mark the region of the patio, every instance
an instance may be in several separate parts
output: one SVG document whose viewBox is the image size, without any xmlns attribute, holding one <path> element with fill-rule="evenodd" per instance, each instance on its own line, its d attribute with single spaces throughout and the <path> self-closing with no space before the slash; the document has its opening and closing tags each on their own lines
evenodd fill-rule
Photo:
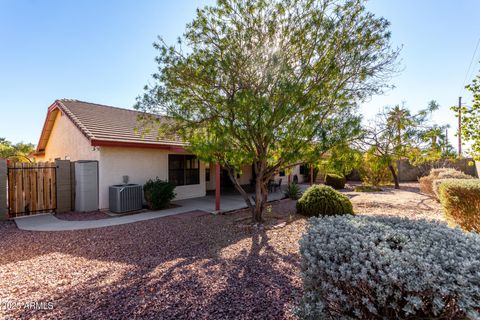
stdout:
<svg viewBox="0 0 480 320">
<path fill-rule="evenodd" d="M 225 192 L 220 198 L 221 210 L 217 212 L 215 209 L 215 195 L 208 195 L 203 197 L 181 200 L 171 202 L 179 207 L 177 207 L 156 211 L 151 211 L 128 215 L 95 220 L 73 221 L 62 220 L 51 214 L 45 214 L 16 218 L 15 221 L 19 229 L 31 231 L 64 231 L 92 229 L 127 224 L 180 214 L 195 211 L 203 211 L 207 213 L 221 213 L 246 208 L 246 204 L 241 195 L 229 192 Z M 269 194 L 268 201 L 275 201 L 284 198 L 283 190 L 280 190 Z M 308 185 L 301 185 L 302 190 L 306 189 Z"/>
</svg>

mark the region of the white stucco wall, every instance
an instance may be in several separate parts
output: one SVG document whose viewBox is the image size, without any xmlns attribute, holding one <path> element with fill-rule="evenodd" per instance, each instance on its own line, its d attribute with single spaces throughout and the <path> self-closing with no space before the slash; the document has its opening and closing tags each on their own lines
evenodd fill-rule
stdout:
<svg viewBox="0 0 480 320">
<path fill-rule="evenodd" d="M 158 177 L 162 180 L 168 180 L 168 154 L 174 154 L 163 150 L 153 149 L 132 148 L 112 147 L 100 147 L 99 175 L 99 205 L 101 209 L 108 208 L 109 204 L 108 195 L 108 190 L 110 185 L 119 184 L 123 183 L 122 179 L 124 175 L 129 175 L 129 183 L 143 184 L 149 179 Z M 178 186 L 174 189 L 177 195 L 175 200 L 205 196 L 206 192 L 205 179 L 205 168 L 204 163 L 200 162 L 200 184 L 183 186 Z"/>
<path fill-rule="evenodd" d="M 99 152 L 94 150 L 89 141 L 70 120 L 70 119 L 59 111 L 57 115 L 51 132 L 50 137 L 45 149 L 45 155 L 42 157 L 34 157 L 38 161 L 54 161 L 57 157 L 63 160 L 68 159 L 72 161 L 83 160 L 99 160 L 100 156 Z"/>
</svg>

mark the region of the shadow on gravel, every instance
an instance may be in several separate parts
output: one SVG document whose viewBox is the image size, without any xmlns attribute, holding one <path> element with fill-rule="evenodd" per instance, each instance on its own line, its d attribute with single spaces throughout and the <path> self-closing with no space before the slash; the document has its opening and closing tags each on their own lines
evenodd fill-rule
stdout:
<svg viewBox="0 0 480 320">
<path fill-rule="evenodd" d="M 129 265 L 115 278 L 108 272 L 97 272 L 87 281 L 64 290 L 53 290 L 49 298 L 55 302 L 55 309 L 42 311 L 26 310 L 15 310 L 10 316 L 21 318 L 43 317 L 68 319 L 73 318 L 105 319 L 111 318 L 172 319 L 215 319 L 238 318 L 280 319 L 292 317 L 290 309 L 300 295 L 299 260 L 298 250 L 290 249 L 298 240 L 297 232 L 283 234 L 282 230 L 269 232 L 260 229 L 244 230 L 234 223 L 234 217 L 192 214 L 191 219 L 169 217 L 126 225 L 90 230 L 51 233 L 27 232 L 4 226 L 1 231 L 3 236 L 0 242 L 0 271 L 2 265 L 34 259 L 39 256 L 57 252 L 75 257 Z M 56 261 L 58 265 L 72 262 Z M 88 267 L 79 265 L 78 271 Z"/>
</svg>

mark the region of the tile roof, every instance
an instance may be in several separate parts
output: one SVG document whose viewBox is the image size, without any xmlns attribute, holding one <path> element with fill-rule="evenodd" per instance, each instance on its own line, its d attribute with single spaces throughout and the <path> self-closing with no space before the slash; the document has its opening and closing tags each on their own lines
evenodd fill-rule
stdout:
<svg viewBox="0 0 480 320">
<path fill-rule="evenodd" d="M 150 130 L 153 132 L 148 132 L 142 129 L 137 119 L 139 115 L 144 115 L 144 113 L 137 111 L 81 101 L 69 99 L 56 100 L 49 109 L 49 113 L 37 148 L 37 152 L 43 151 L 48 140 L 56 113 L 50 117 L 48 116 L 55 110 L 61 110 L 94 145 L 104 145 L 118 143 L 128 144 L 131 146 L 137 145 L 154 147 L 158 145 L 184 146 L 185 145 L 179 137 L 173 133 L 167 137 L 160 139 L 157 136 L 157 130 Z M 163 122 L 168 122 L 168 118 L 155 116 Z"/>
</svg>

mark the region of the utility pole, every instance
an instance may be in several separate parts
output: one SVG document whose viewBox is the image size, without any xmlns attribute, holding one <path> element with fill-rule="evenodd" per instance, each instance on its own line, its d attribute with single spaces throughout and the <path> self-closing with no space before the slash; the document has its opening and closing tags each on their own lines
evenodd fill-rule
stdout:
<svg viewBox="0 0 480 320">
<path fill-rule="evenodd" d="M 462 142 L 461 133 L 462 135 L 461 126 L 461 99 L 463 98 L 459 97 L 458 108 L 458 156 L 461 157 L 462 155 Z"/>
</svg>

